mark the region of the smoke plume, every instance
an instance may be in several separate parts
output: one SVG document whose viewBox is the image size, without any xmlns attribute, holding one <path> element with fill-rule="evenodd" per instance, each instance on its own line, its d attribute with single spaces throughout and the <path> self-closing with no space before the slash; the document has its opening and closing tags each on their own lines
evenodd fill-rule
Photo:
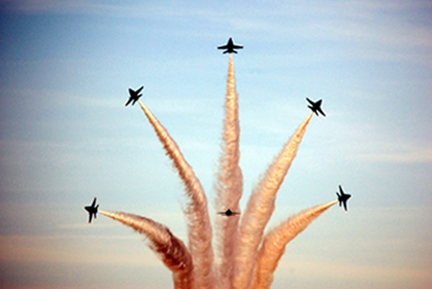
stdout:
<svg viewBox="0 0 432 289">
<path fill-rule="evenodd" d="M 229 63 L 226 98 L 224 107 L 225 111 L 225 115 L 222 138 L 223 142 L 221 146 L 222 153 L 219 160 L 219 167 L 216 179 L 215 188 L 217 195 L 215 202 L 216 210 L 225 210 L 230 209 L 235 212 L 239 212 L 239 202 L 241 198 L 243 189 L 243 178 L 241 168 L 239 167 L 240 155 L 239 147 L 240 135 L 240 131 L 238 109 L 238 96 L 235 85 L 235 77 L 232 58 L 230 54 Z M 218 218 L 216 222 L 218 242 L 219 262 L 217 271 L 219 275 L 218 281 L 221 288 L 225 288 L 231 283 L 233 268 L 235 264 L 234 257 L 235 243 L 238 236 L 238 227 L 239 217 L 227 218 Z"/>
<path fill-rule="evenodd" d="M 208 205 L 206 196 L 200 182 L 194 173 L 191 167 L 184 158 L 178 146 L 166 130 L 153 115 L 148 108 L 138 101 L 142 109 L 153 127 L 167 154 L 171 160 L 184 184 L 185 189 L 188 202 L 184 211 L 188 221 L 188 227 L 189 249 L 194 260 L 195 274 L 195 281 L 198 288 L 214 288 L 215 281 L 213 269 L 213 265 L 214 257 L 212 245 L 212 230 L 208 210 Z"/>
<path fill-rule="evenodd" d="M 240 231 L 240 237 L 234 279 L 234 288 L 239 289 L 244 289 L 248 288 L 251 280 L 258 247 L 262 239 L 264 230 L 274 210 L 276 195 L 287 173 L 296 154 L 299 145 L 306 130 L 306 127 L 313 115 L 312 112 L 303 123 L 299 127 L 267 170 L 261 180 L 255 188 L 249 200 L 245 211 L 241 220 Z"/>
<path fill-rule="evenodd" d="M 98 211 L 102 214 L 119 221 L 146 236 L 150 242 L 150 247 L 161 259 L 166 266 L 172 271 L 174 287 L 180 289 L 211 289 L 217 288 L 248 289 L 269 288 L 273 280 L 273 274 L 284 251 L 287 244 L 307 227 L 312 221 L 337 202 L 335 201 L 311 208 L 289 218 L 268 232 L 263 239 L 265 229 L 275 208 L 276 196 L 295 157 L 300 143 L 306 131 L 307 126 L 313 115 L 312 112 L 295 132 L 264 173 L 254 188 L 239 223 L 239 217 L 218 216 L 216 220 L 217 252 L 218 261 L 215 265 L 212 243 L 212 229 L 209 216 L 207 199 L 202 186 L 192 169 L 185 159 L 176 143 L 147 107 L 138 101 L 183 183 L 187 199 L 184 211 L 187 220 L 189 249 L 164 226 L 149 219 L 132 214 Z M 240 139 L 240 132 L 238 108 L 238 96 L 236 90 L 232 53 L 229 60 L 226 97 L 225 98 L 221 153 L 214 186 L 216 193 L 215 206 L 217 211 L 240 211 L 239 205 L 243 189 L 243 176 L 239 165 L 240 157 L 239 143 Z"/>
<path fill-rule="evenodd" d="M 192 258 L 184 243 L 173 235 L 168 228 L 150 219 L 132 214 L 122 213 L 123 212 L 112 213 L 99 210 L 100 213 L 124 224 L 130 227 L 141 234 L 145 235 L 150 242 L 149 246 L 160 258 L 165 265 L 167 267 L 172 271 L 174 286 L 177 289 L 192 289 L 194 283 Z"/>
<path fill-rule="evenodd" d="M 318 217 L 329 208 L 337 203 L 339 201 L 333 201 L 303 211 L 296 215 L 289 218 L 278 226 L 274 228 L 269 232 L 265 236 L 256 259 L 254 275 L 251 288 L 258 289 L 262 289 L 269 288 L 273 280 L 273 274 L 277 267 L 279 261 L 283 254 L 284 254 L 286 245 L 306 228 L 312 221 Z"/>
</svg>

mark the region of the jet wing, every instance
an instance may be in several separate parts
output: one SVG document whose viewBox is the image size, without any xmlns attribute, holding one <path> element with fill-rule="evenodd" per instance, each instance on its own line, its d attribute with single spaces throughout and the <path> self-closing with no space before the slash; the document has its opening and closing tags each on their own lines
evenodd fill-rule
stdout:
<svg viewBox="0 0 432 289">
<path fill-rule="evenodd" d="M 320 107 L 318 107 L 317 111 L 318 109 L 318 113 L 319 112 L 324 116 L 326 116 L 326 114 L 322 111 Z"/>
<path fill-rule="evenodd" d="M 243 49 L 243 46 L 235 45 L 232 47 L 235 49 Z"/>
<path fill-rule="evenodd" d="M 133 98 L 131 96 L 125 105 L 126 106 L 130 104 L 132 102 Z"/>
<path fill-rule="evenodd" d="M 136 92 L 136 94 L 139 94 L 142 90 L 144 87 L 145 86 L 141 86 Z"/>
<path fill-rule="evenodd" d="M 344 203 L 343 204 L 345 211 L 347 211 L 347 204 L 346 200 L 342 202 Z"/>
<path fill-rule="evenodd" d="M 219 46 L 216 48 L 221 49 L 228 49 L 228 46 L 226 45 L 222 45 L 224 46 Z"/>
<path fill-rule="evenodd" d="M 341 186 L 342 185 L 339 185 L 339 189 L 342 195 L 343 194 L 344 194 L 343 190 Z"/>
<path fill-rule="evenodd" d="M 92 219 L 92 215 L 94 214 L 90 213 L 89 216 L 89 223 L 91 223 Z"/>
</svg>

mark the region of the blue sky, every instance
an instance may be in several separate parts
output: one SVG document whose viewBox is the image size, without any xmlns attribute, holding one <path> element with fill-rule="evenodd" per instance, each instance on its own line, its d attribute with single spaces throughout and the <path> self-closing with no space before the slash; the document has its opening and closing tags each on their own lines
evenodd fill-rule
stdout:
<svg viewBox="0 0 432 289">
<path fill-rule="evenodd" d="M 153 131 L 139 107 L 124 107 L 129 89 L 145 85 L 143 101 L 173 136 L 203 184 L 213 213 L 213 180 L 218 158 L 229 57 L 215 49 L 230 37 L 246 47 L 233 58 L 240 104 L 241 160 L 245 184 L 243 206 L 259 176 L 295 130 L 309 114 L 305 98 L 322 99 L 327 118 L 313 117 L 291 168 L 279 193 L 272 225 L 303 209 L 333 200 L 339 183 L 352 195 L 349 214 L 334 206 L 290 244 L 277 271 L 273 288 L 429 288 L 432 284 L 432 214 L 432 129 L 432 4 L 428 1 L 222 1 L 146 1 L 138 4 L 134 1 L 40 1 L 1 1 L 0 50 L 0 201 L 1 211 L 0 236 L 0 282 L 7 288 L 172 288 L 170 273 L 147 247 L 141 236 L 101 215 L 90 227 L 82 207 L 97 196 L 103 210 L 131 212 L 151 218 L 166 225 L 185 241 L 186 231 L 181 211 L 184 200 L 180 182 Z"/>
</svg>

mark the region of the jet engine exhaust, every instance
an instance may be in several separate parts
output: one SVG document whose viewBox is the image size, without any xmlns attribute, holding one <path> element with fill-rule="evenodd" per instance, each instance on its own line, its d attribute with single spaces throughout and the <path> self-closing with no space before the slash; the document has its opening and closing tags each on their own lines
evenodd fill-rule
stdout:
<svg viewBox="0 0 432 289">
<path fill-rule="evenodd" d="M 159 122 L 149 109 L 138 100 L 141 107 L 155 131 L 167 154 L 172 161 L 175 168 L 184 184 L 185 189 L 188 202 L 184 211 L 188 221 L 188 229 L 189 249 L 193 258 L 195 270 L 195 279 L 196 285 L 200 288 L 214 288 L 215 279 L 213 273 L 213 264 L 214 258 L 212 244 L 212 230 L 209 216 L 207 199 L 201 184 L 190 165 L 186 161 L 177 144 L 171 137 L 168 132 Z"/>
<path fill-rule="evenodd" d="M 225 112 L 225 116 L 222 136 L 221 153 L 218 170 L 214 187 L 217 194 L 215 201 L 216 210 L 230 208 L 235 212 L 239 212 L 239 202 L 241 198 L 243 190 L 243 178 L 241 169 L 239 165 L 240 157 L 239 145 L 240 137 L 240 132 L 238 108 L 238 95 L 236 91 L 235 81 L 235 77 L 232 54 L 230 54 L 227 84 L 227 90 L 224 108 Z M 220 263 L 217 270 L 219 274 L 219 285 L 223 288 L 227 287 L 231 282 L 233 270 L 235 263 L 235 245 L 238 235 L 238 226 L 239 218 L 219 218 L 216 220 L 218 248 Z"/>
<path fill-rule="evenodd" d="M 258 248 L 260 244 L 266 226 L 274 210 L 275 206 L 276 195 L 296 155 L 298 147 L 306 130 L 306 127 L 313 115 L 312 112 L 296 131 L 273 162 L 268 168 L 263 177 L 253 191 L 241 220 L 240 228 L 239 251 L 236 260 L 236 265 L 234 281 L 234 288 L 238 289 L 242 288 L 244 289 L 249 288 L 249 283 L 252 278 L 253 268 Z"/>
<path fill-rule="evenodd" d="M 192 289 L 194 284 L 193 267 L 193 263 L 192 258 L 188 250 L 182 241 L 174 236 L 165 226 L 150 219 L 132 214 L 129 214 L 120 212 L 114 213 L 102 211 L 99 211 L 99 213 L 118 221 L 130 227 L 139 233 L 145 235 L 150 242 L 149 247 L 157 254 L 168 269 L 172 271 L 173 276 L 174 288 L 179 289 Z"/>
<path fill-rule="evenodd" d="M 251 288 L 258 289 L 262 289 L 269 288 L 273 280 L 273 274 L 277 267 L 279 261 L 283 254 L 284 254 L 286 245 L 299 234 L 314 220 L 333 205 L 337 204 L 338 201 L 333 201 L 328 203 L 316 206 L 312 208 L 303 211 L 296 215 L 292 216 L 282 223 L 268 232 L 264 238 L 256 259 L 254 275 Z"/>
</svg>

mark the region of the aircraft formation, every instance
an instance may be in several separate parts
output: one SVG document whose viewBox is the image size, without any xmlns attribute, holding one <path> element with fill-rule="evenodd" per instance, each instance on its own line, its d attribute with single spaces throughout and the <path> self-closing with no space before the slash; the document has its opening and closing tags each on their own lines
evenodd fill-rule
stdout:
<svg viewBox="0 0 432 289">
<path fill-rule="evenodd" d="M 236 49 L 243 49 L 245 46 L 235 45 L 233 39 L 229 38 L 226 44 L 217 47 L 217 49 L 224 50 L 223 54 L 229 53 L 233 53 L 237 54 Z M 129 104 L 134 105 L 142 95 L 141 91 L 143 90 L 144 86 L 142 86 L 135 91 L 129 87 L 129 98 L 124 106 L 128 106 Z M 306 97 L 306 99 L 310 105 L 306 106 L 309 108 L 318 116 L 320 114 L 325 117 L 326 115 L 323 111 L 321 107 L 322 99 L 315 102 Z M 339 205 L 344 207 L 345 211 L 347 211 L 347 202 L 351 195 L 344 193 L 341 185 L 339 185 L 340 194 L 336 192 L 339 201 Z M 96 215 L 98 211 L 99 203 L 96 207 L 96 197 L 95 197 L 91 206 L 84 206 L 85 210 L 89 213 L 89 223 L 91 223 L 93 215 L 96 220 Z M 234 212 L 230 209 L 225 210 L 227 211 L 217 213 L 223 216 L 230 217 L 232 216 L 240 215 L 240 212 Z"/>
</svg>

